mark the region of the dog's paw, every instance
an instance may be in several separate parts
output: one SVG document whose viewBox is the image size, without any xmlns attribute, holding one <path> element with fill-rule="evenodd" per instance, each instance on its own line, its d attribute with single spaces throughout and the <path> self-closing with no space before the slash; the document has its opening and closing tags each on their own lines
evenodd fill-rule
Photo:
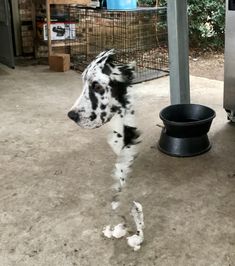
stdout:
<svg viewBox="0 0 235 266">
<path fill-rule="evenodd" d="M 111 206 L 112 210 L 116 210 L 120 205 L 120 202 L 118 201 L 112 201 Z"/>
<path fill-rule="evenodd" d="M 132 237 L 127 237 L 127 241 L 128 245 L 134 249 L 134 251 L 136 251 L 140 249 L 142 242 L 143 244 L 144 239 L 143 232 L 140 230 L 139 232 L 138 230 L 136 234 L 131 236 Z"/>
<path fill-rule="evenodd" d="M 127 232 L 127 228 L 126 228 L 125 224 L 121 223 L 117 225 L 116 225 L 113 230 L 112 235 L 112 236 L 116 238 L 120 238 L 125 236 Z"/>
<path fill-rule="evenodd" d="M 127 232 L 127 228 L 126 228 L 125 224 L 121 223 L 117 225 L 113 228 L 112 230 L 110 225 L 109 225 L 105 227 L 103 231 L 102 231 L 104 236 L 108 238 L 113 238 L 111 237 L 117 238 L 121 238 L 125 236 Z"/>
<path fill-rule="evenodd" d="M 111 227 L 112 226 L 108 225 L 105 227 L 104 228 L 102 232 L 105 237 L 110 238 L 112 237 L 112 232 Z"/>
</svg>

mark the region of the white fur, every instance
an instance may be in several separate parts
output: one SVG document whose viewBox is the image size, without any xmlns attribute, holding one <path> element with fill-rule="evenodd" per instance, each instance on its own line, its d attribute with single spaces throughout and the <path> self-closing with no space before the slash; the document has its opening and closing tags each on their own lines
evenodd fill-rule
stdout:
<svg viewBox="0 0 235 266">
<path fill-rule="evenodd" d="M 123 223 L 121 223 L 115 226 L 113 231 L 112 233 L 113 237 L 118 238 L 120 238 L 126 235 L 127 232 L 126 227 Z"/>
<path fill-rule="evenodd" d="M 112 232 L 111 227 L 112 226 L 108 225 L 102 230 L 104 231 L 102 231 L 105 237 L 110 238 L 112 237 Z"/>
<path fill-rule="evenodd" d="M 131 167 L 137 154 L 138 154 L 138 150 L 136 145 L 132 145 L 123 148 L 124 143 L 123 138 L 117 138 L 117 132 L 124 137 L 124 126 L 136 127 L 135 116 L 130 113 L 134 111 L 133 106 L 133 99 L 130 92 L 128 90 L 127 97 L 130 103 L 127 105 L 125 110 L 122 110 L 121 114 L 117 115 L 112 119 L 111 124 L 111 128 L 112 132 L 110 138 L 109 136 L 108 142 L 113 150 L 117 155 L 117 163 L 115 164 L 115 168 L 113 172 L 113 175 L 116 181 L 113 187 L 119 191 L 125 186 L 128 175 L 131 171 Z"/>
<path fill-rule="evenodd" d="M 137 234 L 130 236 L 132 237 L 127 237 L 127 241 L 128 245 L 134 249 L 134 251 L 136 251 L 140 249 L 142 242 L 143 244 L 144 238 L 143 231 L 141 230 L 139 234 L 140 235 L 135 235 Z"/>
<path fill-rule="evenodd" d="M 117 225 L 113 228 L 112 230 L 110 225 L 109 225 L 104 228 L 103 233 L 105 237 L 110 238 L 114 237 L 115 238 L 121 238 L 125 236 L 127 232 L 126 226 L 122 223 L 121 223 Z"/>
<path fill-rule="evenodd" d="M 113 187 L 117 192 L 121 192 L 122 188 L 125 186 L 128 176 L 131 171 L 131 167 L 138 152 L 137 145 L 132 145 L 123 148 L 123 138 L 117 138 L 117 133 L 124 135 L 124 126 L 136 127 L 135 116 L 132 114 L 134 110 L 132 103 L 132 97 L 129 95 L 128 99 L 130 102 L 125 111 L 122 119 L 120 115 L 117 115 L 111 124 L 112 135 L 109 138 L 108 142 L 113 150 L 117 155 L 117 162 L 114 169 L 113 176 L 115 180 Z M 142 205 L 138 202 L 134 201 L 131 211 L 131 215 L 134 220 L 138 234 L 134 234 L 133 236 L 127 237 L 127 241 L 128 245 L 134 249 L 134 251 L 139 250 L 144 240 L 144 236 L 143 232 L 144 226 L 144 221 L 143 210 Z M 120 205 L 118 201 L 112 201 L 112 209 L 116 210 Z"/>
<path fill-rule="evenodd" d="M 139 202 L 135 202 L 134 200 L 133 205 L 131 211 L 131 216 L 133 216 L 134 220 L 136 225 L 137 233 L 130 237 L 127 237 L 128 246 L 133 247 L 134 251 L 136 251 L 140 249 L 140 247 L 144 240 L 144 236 L 143 232 L 144 226 L 144 221 L 143 210 L 142 206 Z"/>
</svg>

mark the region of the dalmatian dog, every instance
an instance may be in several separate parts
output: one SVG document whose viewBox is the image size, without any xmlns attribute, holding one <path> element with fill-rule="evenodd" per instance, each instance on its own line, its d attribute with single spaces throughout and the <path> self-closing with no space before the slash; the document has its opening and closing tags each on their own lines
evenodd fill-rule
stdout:
<svg viewBox="0 0 235 266">
<path fill-rule="evenodd" d="M 84 71 L 82 75 L 83 81 L 83 91 L 68 113 L 68 117 L 74 121 L 79 127 L 94 129 L 100 127 L 106 123 L 110 122 L 111 126 L 111 133 L 108 141 L 111 147 L 117 156 L 117 160 L 114 168 L 113 175 L 115 181 L 113 187 L 114 194 L 111 204 L 112 211 L 115 211 L 120 208 L 123 189 L 127 181 L 128 175 L 131 171 L 131 167 L 137 155 L 137 145 L 140 141 L 140 134 L 136 126 L 135 119 L 135 112 L 133 104 L 133 98 L 131 94 L 131 86 L 135 73 L 135 63 L 125 64 L 118 64 L 114 61 L 115 53 L 113 49 L 101 53 L 92 61 Z M 144 230 L 144 223 L 142 206 L 138 201 L 133 201 L 130 213 L 134 220 L 136 228 L 136 232 L 134 235 L 127 237 L 127 243 L 135 250 L 139 249 L 144 239 L 143 228 Z M 104 236 L 111 238 L 113 237 L 118 238 L 124 237 L 127 233 L 127 226 L 125 221 L 113 227 L 110 225 L 106 226 L 103 231 Z"/>
</svg>

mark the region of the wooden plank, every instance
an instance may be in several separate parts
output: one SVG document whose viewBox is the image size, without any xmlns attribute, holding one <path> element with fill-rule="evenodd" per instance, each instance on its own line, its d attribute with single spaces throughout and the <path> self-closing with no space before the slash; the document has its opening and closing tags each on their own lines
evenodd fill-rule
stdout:
<svg viewBox="0 0 235 266">
<path fill-rule="evenodd" d="M 52 47 L 60 47 L 71 46 L 75 46 L 86 45 L 86 42 L 72 42 L 70 43 L 54 43 L 53 42 Z"/>
<path fill-rule="evenodd" d="M 51 40 L 51 32 L 50 27 L 51 23 L 50 10 L 50 0 L 47 0 L 46 3 L 46 10 L 47 22 L 47 26 L 48 42 L 48 56 L 50 57 L 52 53 Z"/>
<path fill-rule="evenodd" d="M 35 44 L 36 36 L 36 11 L 35 2 L 33 1 L 31 1 L 32 13 L 32 17 L 33 33 L 33 41 Z M 36 47 L 35 45 L 33 46 L 34 52 L 34 57 L 36 54 Z"/>
<path fill-rule="evenodd" d="M 92 0 L 49 0 L 50 4 L 69 4 L 67 5 L 72 4 L 76 4 L 85 5 L 89 5 L 91 1 Z"/>
</svg>

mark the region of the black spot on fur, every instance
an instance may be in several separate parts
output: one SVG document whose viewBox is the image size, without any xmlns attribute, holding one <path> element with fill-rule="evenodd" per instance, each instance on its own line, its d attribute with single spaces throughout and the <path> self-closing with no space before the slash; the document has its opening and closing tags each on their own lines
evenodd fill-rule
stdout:
<svg viewBox="0 0 235 266">
<path fill-rule="evenodd" d="M 107 58 L 105 57 L 101 58 L 101 59 L 97 61 L 97 64 L 99 64 L 105 60 Z"/>
<path fill-rule="evenodd" d="M 116 66 L 111 62 L 109 62 L 109 65 L 113 68 Z M 112 59 L 112 58 L 111 57 L 111 59 Z"/>
<path fill-rule="evenodd" d="M 134 115 L 135 113 L 134 109 L 133 111 L 132 109 L 131 114 Z"/>
<path fill-rule="evenodd" d="M 111 116 L 107 118 L 107 122 L 109 122 L 110 121 L 112 117 Z"/>
<path fill-rule="evenodd" d="M 118 133 L 117 132 L 117 137 L 120 138 L 122 137 L 122 135 Z"/>
<path fill-rule="evenodd" d="M 110 75 L 111 74 L 111 70 L 109 66 L 106 64 L 105 64 L 104 68 L 102 70 L 103 73 L 107 75 Z"/>
<path fill-rule="evenodd" d="M 97 109 L 98 104 L 98 100 L 96 96 L 94 91 L 93 91 L 91 87 L 89 89 L 89 97 L 92 105 L 92 109 L 95 110 Z"/>
<path fill-rule="evenodd" d="M 112 106 L 111 109 L 112 114 L 113 113 L 117 112 L 121 112 L 120 109 L 120 107 L 116 106 Z"/>
<path fill-rule="evenodd" d="M 105 119 L 105 118 L 107 114 L 106 112 L 102 112 L 100 116 L 103 123 L 104 123 Z"/>
<path fill-rule="evenodd" d="M 101 89 L 98 93 L 101 95 L 104 95 L 105 91 L 103 88 L 102 91 Z"/>
<path fill-rule="evenodd" d="M 140 132 L 138 131 L 136 127 L 124 126 L 124 146 L 134 145 L 135 144 L 139 143 L 139 141 L 137 141 L 138 137 L 140 136 Z"/>
<path fill-rule="evenodd" d="M 104 110 L 105 109 L 107 105 L 101 104 L 100 108 L 102 109 L 100 110 Z"/>
<path fill-rule="evenodd" d="M 93 111 L 90 117 L 91 122 L 92 121 L 96 119 L 97 117 L 97 116 Z"/>
<path fill-rule="evenodd" d="M 91 87 L 92 91 L 93 91 L 100 94 L 101 95 L 103 95 L 105 93 L 105 89 L 101 86 L 103 85 L 101 85 L 97 82 L 96 81 L 92 83 Z"/>
<path fill-rule="evenodd" d="M 126 98 L 127 88 L 128 84 L 120 82 L 113 80 L 111 80 L 109 84 L 109 85 L 111 88 L 111 94 L 113 98 L 115 98 L 124 108 L 126 105 Z"/>
</svg>

